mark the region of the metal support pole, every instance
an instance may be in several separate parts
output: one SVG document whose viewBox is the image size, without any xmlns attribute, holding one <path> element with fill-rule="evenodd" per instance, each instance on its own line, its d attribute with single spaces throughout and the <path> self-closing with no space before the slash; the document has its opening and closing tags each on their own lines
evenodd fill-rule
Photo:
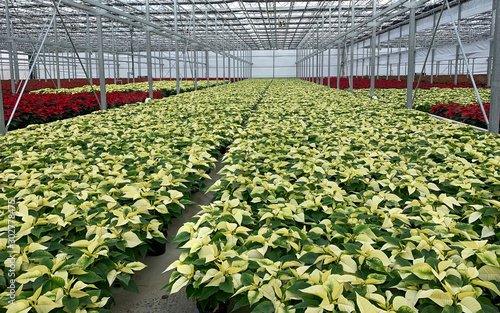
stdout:
<svg viewBox="0 0 500 313">
<path fill-rule="evenodd" d="M 493 61 L 492 74 L 491 103 L 490 104 L 490 115 L 489 132 L 497 134 L 499 133 L 500 113 L 500 21 L 500 7 L 497 6 L 493 13 L 495 17 L 496 22 L 494 26 L 494 36 L 492 42 L 494 45 Z"/>
<path fill-rule="evenodd" d="M 490 38 L 493 38 L 488 42 L 490 43 L 489 50 L 489 55 L 487 59 L 487 87 L 491 86 L 492 72 L 492 67 L 494 51 L 493 49 L 495 45 L 495 43 L 493 40 L 494 36 L 495 36 L 494 32 L 496 23 L 496 21 L 499 21 L 494 13 L 495 12 L 497 7 L 498 7 L 497 1 L 492 1 L 492 14 L 491 21 Z"/>
<path fill-rule="evenodd" d="M 349 71 L 350 71 L 349 75 L 350 85 L 350 91 L 352 94 L 353 90 L 353 82 L 354 74 L 353 76 L 354 68 L 354 39 L 352 36 L 350 42 L 351 42 L 350 47 L 350 66 Z M 354 1 L 353 2 L 354 4 Z"/>
<path fill-rule="evenodd" d="M 210 79 L 209 68 L 210 70 L 209 63 L 209 51 L 207 50 L 205 50 L 205 60 L 206 72 L 207 88 L 210 87 Z"/>
<path fill-rule="evenodd" d="M 225 54 L 224 52 L 222 56 L 223 67 L 223 71 L 222 76 L 223 84 L 227 83 L 226 82 L 226 77 Z M 222 38 L 222 51 L 225 52 L 226 49 L 225 44 L 226 46 L 225 39 L 225 28 L 223 25 L 222 33 L 223 31 Z"/>
<path fill-rule="evenodd" d="M 458 81 L 459 63 L 460 49 L 460 45 L 457 44 L 456 49 L 455 63 L 455 67 L 454 84 L 457 85 Z M 461 25 L 462 5 L 461 0 L 459 0 L 458 7 L 458 14 L 457 29 L 459 33 L 460 31 Z"/>
<path fill-rule="evenodd" d="M 198 76 L 198 61 L 197 54 L 198 56 L 198 51 L 196 49 L 193 51 L 194 55 L 194 89 L 197 90 L 198 88 L 197 84 Z"/>
<path fill-rule="evenodd" d="M 434 70 L 435 54 L 435 49 L 433 48 L 431 52 L 431 72 L 430 83 L 433 84 L 434 82 Z"/>
<path fill-rule="evenodd" d="M 320 57 L 319 52 L 319 23 L 317 23 L 316 32 L 316 48 L 317 46 L 316 53 L 316 76 L 315 74 L 316 80 L 316 84 L 319 84 L 320 82 L 320 67 L 319 63 L 320 59 L 318 58 Z"/>
<path fill-rule="evenodd" d="M 163 77 L 163 72 L 164 64 L 162 56 L 163 56 L 163 52 L 162 51 L 158 51 L 159 55 L 159 80 L 162 81 Z"/>
<path fill-rule="evenodd" d="M 113 54 L 114 72 L 114 83 L 116 86 L 117 82 L 117 71 L 116 62 L 117 64 L 116 55 L 116 46 L 114 30 L 114 20 L 111 25 L 112 32 L 111 30 L 113 49 Z"/>
<path fill-rule="evenodd" d="M 215 25 L 216 43 L 215 61 L 216 65 L 215 67 L 216 75 L 216 86 L 220 85 L 219 84 L 219 53 L 218 55 L 219 49 L 219 38 L 218 29 L 217 16 L 215 16 Z"/>
<path fill-rule="evenodd" d="M 150 28 L 146 26 L 145 30 L 146 38 L 147 70 L 148 81 L 149 91 L 149 98 L 153 100 L 153 79 L 152 62 L 151 43 L 151 39 Z M 150 15 L 149 0 L 145 0 L 146 18 L 147 22 L 150 22 Z"/>
<path fill-rule="evenodd" d="M 341 71 L 341 57 L 340 52 L 341 54 L 341 48 L 340 44 L 338 44 L 337 49 L 337 89 L 340 89 L 340 85 Z"/>
<path fill-rule="evenodd" d="M 371 78 L 370 85 L 370 96 L 373 98 L 375 95 L 375 63 L 376 41 L 376 23 L 374 20 L 373 24 L 371 42 L 371 55 L 370 66 L 371 70 L 370 71 Z M 377 4 L 377 0 L 373 0 L 373 16 L 377 15 L 376 14 Z"/>
<path fill-rule="evenodd" d="M 5 135 L 6 133 L 5 121 L 5 117 L 3 107 L 3 91 L 0 85 L 0 134 Z"/>
<path fill-rule="evenodd" d="M 352 36 L 350 42 L 350 70 L 349 68 L 350 73 L 349 74 L 350 92 L 353 93 L 353 86 L 354 58 L 354 36 Z M 351 0 L 351 29 L 354 29 L 355 15 L 355 1 Z"/>
<path fill-rule="evenodd" d="M 250 50 L 250 78 L 253 78 L 253 50 Z"/>
<path fill-rule="evenodd" d="M 66 58 L 67 64 L 68 74 L 67 76 L 69 82 L 71 79 L 70 75 L 71 71 L 71 65 L 69 53 L 70 52 L 66 53 Z"/>
<path fill-rule="evenodd" d="M 388 38 L 387 40 L 388 42 L 387 49 L 386 54 L 387 52 L 386 63 L 386 80 L 390 79 L 389 78 L 389 74 L 390 70 L 389 71 L 390 55 L 389 51 L 390 41 L 390 30 L 387 34 Z"/>
<path fill-rule="evenodd" d="M 104 58 L 103 42 L 102 21 L 102 16 L 99 14 L 96 15 L 97 27 L 97 31 L 98 53 L 98 66 L 100 86 L 101 110 L 107 110 L 106 93 L 105 77 Z"/>
<path fill-rule="evenodd" d="M 409 4 L 411 5 L 410 10 L 409 33 L 408 63 L 407 86 L 407 94 L 406 109 L 412 109 L 413 103 L 413 84 L 415 73 L 415 60 L 416 38 L 416 23 L 415 18 L 416 10 L 415 5 L 416 7 L 416 0 L 410 0 Z"/>
<path fill-rule="evenodd" d="M 402 52 L 402 27 L 399 27 L 400 33 L 399 39 L 398 56 L 398 67 L 397 71 L 398 81 L 401 81 L 401 70 Z"/>
<path fill-rule="evenodd" d="M 461 50 L 463 59 L 467 67 L 468 72 L 470 73 L 471 71 L 468 63 L 466 54 L 462 44 L 458 30 L 453 18 L 451 15 L 451 11 L 448 0 L 445 0 L 445 4 L 447 5 L 449 15 L 455 32 L 460 49 Z M 479 93 L 473 76 L 471 76 L 471 81 L 473 86 L 484 118 L 489 129 L 489 124 L 490 124 L 486 113 Z"/>
<path fill-rule="evenodd" d="M 138 62 L 137 63 L 138 67 L 138 71 L 137 76 L 142 77 L 142 56 L 141 51 L 139 51 L 137 57 Z"/>
<path fill-rule="evenodd" d="M 14 51 L 13 47 L 15 43 L 14 42 L 13 40 L 9 39 L 8 44 L 9 67 L 10 73 L 9 71 L 10 76 L 11 86 L 12 93 L 16 93 L 14 67 Z M 10 38 L 12 38 L 12 28 L 11 24 L 10 19 L 9 5 L 8 0 L 5 0 L 6 25 L 7 35 Z"/>
<path fill-rule="evenodd" d="M 180 72 L 179 51 L 179 38 L 175 38 L 175 50 L 176 70 L 176 94 L 180 93 L 181 86 L 180 81 Z M 174 14 L 174 32 L 177 33 L 178 31 L 178 19 L 177 15 L 178 11 L 178 0 L 174 0 L 174 8 L 173 6 Z"/>
<path fill-rule="evenodd" d="M 273 49 L 273 69 L 272 74 L 273 72 L 273 77 L 272 77 L 274 80 L 275 76 L 275 49 Z"/>
<path fill-rule="evenodd" d="M 60 76 L 60 64 L 58 47 L 56 45 L 55 50 L 55 55 L 56 69 L 57 89 L 60 89 L 61 87 Z M 57 45 L 58 41 L 58 36 L 57 25 L 57 21 L 54 21 L 53 25 L 54 25 L 53 31 L 54 29 L 54 40 Z"/>
<path fill-rule="evenodd" d="M 365 62 L 365 50 L 366 49 L 362 48 L 362 58 L 361 71 L 361 75 L 364 79 Z M 363 43 L 362 46 L 364 45 Z"/>
<path fill-rule="evenodd" d="M 209 62 L 209 51 L 207 50 L 205 50 L 205 60 L 206 72 L 207 88 L 209 88 L 210 84 L 209 79 L 210 81 L 210 76 L 209 69 L 210 71 Z M 206 10 L 205 13 L 205 19 L 206 23 L 205 28 L 205 35 L 207 39 L 208 37 L 208 10 Z"/>
<path fill-rule="evenodd" d="M 228 70 L 228 80 L 230 84 L 231 82 L 231 57 L 228 57 L 228 68 L 227 66 Z M 229 48 L 230 50 L 230 45 Z"/>
<path fill-rule="evenodd" d="M 172 79 L 173 70 L 172 69 L 172 60 L 171 53 L 170 49 L 168 53 L 169 69 L 169 81 L 173 80 Z"/>
<path fill-rule="evenodd" d="M 131 26 L 130 31 L 130 39 L 131 57 L 131 64 L 132 78 L 134 84 L 135 82 L 135 66 L 134 55 L 134 51 L 133 46 L 134 48 L 133 37 L 133 29 Z"/>
</svg>

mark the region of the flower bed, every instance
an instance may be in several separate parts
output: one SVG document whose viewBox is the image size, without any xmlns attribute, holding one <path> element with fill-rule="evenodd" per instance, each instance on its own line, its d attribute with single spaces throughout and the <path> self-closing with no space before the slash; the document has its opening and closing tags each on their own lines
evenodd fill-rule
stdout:
<svg viewBox="0 0 500 313">
<path fill-rule="evenodd" d="M 10 127 L 11 130 L 25 127 L 31 124 L 39 124 L 81 115 L 89 113 L 100 109 L 95 96 L 92 92 L 90 85 L 84 85 L 83 87 L 54 89 L 48 88 L 32 91 L 28 94 L 23 94 L 22 98 Z M 107 92 L 106 96 L 108 107 L 112 108 L 126 104 L 136 102 L 141 102 L 149 97 L 149 86 L 147 82 L 118 85 L 106 85 Z M 154 81 L 154 99 L 170 96 L 176 94 L 176 81 Z M 18 94 L 5 93 L 4 96 L 4 118 L 6 122 L 9 118 L 17 100 Z M 184 92 L 194 91 L 194 83 L 190 81 L 182 83 L 181 93 Z M 94 90 L 99 98 L 100 97 L 99 86 L 94 85 Z M 202 89 L 206 88 L 206 84 L 199 84 L 198 89 Z M 210 85 L 213 86 L 217 83 L 211 81 Z M 38 86 L 34 84 L 29 87 Z M 82 82 L 73 82 L 77 84 Z"/>
<path fill-rule="evenodd" d="M 115 92 L 117 91 L 126 93 L 131 92 L 145 92 L 149 91 L 149 84 L 146 80 L 146 82 L 133 83 L 116 85 L 114 84 L 106 84 L 106 92 Z M 64 94 L 71 94 L 85 92 L 92 92 L 92 87 L 89 85 L 85 85 L 80 87 L 66 89 L 66 88 L 57 89 L 49 88 L 34 90 L 29 93 L 33 94 L 57 93 Z M 153 81 L 153 91 L 159 91 L 163 97 L 172 95 L 176 93 L 176 81 Z M 195 90 L 193 81 L 183 81 L 181 85 L 181 92 L 186 92 Z M 202 89 L 206 88 L 206 84 L 198 84 L 198 89 Z M 94 85 L 93 87 L 95 91 L 99 90 L 99 86 Z M 215 81 L 210 81 L 211 86 L 215 85 Z"/>
<path fill-rule="evenodd" d="M 222 179 L 211 188 L 217 192 L 215 200 L 198 214 L 197 219 L 184 225 L 175 237 L 183 253 L 168 269 L 175 269 L 168 285 L 173 293 L 186 285 L 188 295 L 198 300 L 201 307 L 215 308 L 220 303 L 231 301 L 235 307 L 249 307 L 253 313 L 272 312 L 319 313 L 325 312 L 498 312 L 500 289 L 500 235 L 497 217 L 500 209 L 500 138 L 434 119 L 426 114 L 405 110 L 397 103 L 388 104 L 296 80 L 275 80 L 244 129 L 236 137 L 225 158 Z"/>
<path fill-rule="evenodd" d="M 416 98 L 414 102 L 414 109 L 430 113 L 479 127 L 486 128 L 486 124 L 481 110 L 477 102 L 477 98 L 474 90 L 469 88 L 433 88 L 426 90 L 419 90 Z M 406 90 L 400 89 L 380 89 L 375 91 L 378 101 L 390 104 L 398 104 L 404 108 L 406 101 Z M 488 117 L 489 117 L 489 103 L 491 96 L 491 89 L 482 88 L 478 90 L 482 100 Z M 356 90 L 354 94 L 364 97 L 371 95 L 369 90 L 365 89 L 363 90 Z"/>
<path fill-rule="evenodd" d="M 128 290 L 138 290 L 132 278 L 133 273 L 145 267 L 136 257 L 147 252 L 152 240 L 166 242 L 162 230 L 173 216 L 179 216 L 192 191 L 199 190 L 208 170 L 213 167 L 220 150 L 230 142 L 267 86 L 268 80 L 253 83 L 243 82 L 162 99 L 143 104 L 134 104 L 110 111 L 100 111 L 73 119 L 33 126 L 9 133 L 0 139 L 0 206 L 2 223 L 0 227 L 0 307 L 4 307 L 11 298 L 7 286 L 15 279 L 16 301 L 7 307 L 8 312 L 109 312 L 111 285 L 118 284 Z M 15 241 L 9 241 L 9 233 L 15 233 Z M 8 214 L 11 207 L 16 214 Z"/>
<path fill-rule="evenodd" d="M 488 128 L 482 112 L 481 108 L 479 104 L 462 105 L 458 103 L 450 103 L 444 104 L 440 104 L 434 105 L 430 108 L 429 112 L 433 114 L 455 120 L 464 123 L 476 126 L 483 128 Z M 490 103 L 483 103 L 484 109 L 489 120 Z"/>
<path fill-rule="evenodd" d="M 32 124 L 41 124 L 86 114 L 100 109 L 96 97 L 93 93 L 87 93 L 83 92 L 75 94 L 27 94 L 23 95 L 10 126 L 10 130 L 22 128 Z M 134 92 L 128 93 L 114 92 L 106 93 L 107 104 L 109 108 L 119 107 L 125 104 L 137 102 L 142 102 L 149 97 L 149 92 Z M 3 99 L 4 101 L 4 118 L 7 123 L 17 100 L 18 94 L 5 94 Z M 154 99 L 162 98 L 160 92 L 154 92 Z M 97 98 L 101 94 L 97 91 Z"/>
<path fill-rule="evenodd" d="M 397 80 L 375 79 L 375 89 L 407 89 L 407 82 L 404 80 Z M 419 86 L 420 89 L 441 88 L 471 88 L 473 86 L 464 84 L 460 85 L 455 85 L 452 83 L 435 83 L 421 82 Z M 353 89 L 370 89 L 371 84 L 371 80 L 367 78 L 353 78 Z M 337 77 L 332 77 L 328 83 L 328 78 L 322 78 L 322 84 L 333 88 L 337 88 Z M 339 88 L 343 90 L 350 88 L 349 81 L 348 77 L 341 77 L 340 79 Z M 412 84 L 415 88 L 417 85 L 417 80 Z M 316 79 L 308 79 L 311 81 L 316 82 Z"/>
</svg>

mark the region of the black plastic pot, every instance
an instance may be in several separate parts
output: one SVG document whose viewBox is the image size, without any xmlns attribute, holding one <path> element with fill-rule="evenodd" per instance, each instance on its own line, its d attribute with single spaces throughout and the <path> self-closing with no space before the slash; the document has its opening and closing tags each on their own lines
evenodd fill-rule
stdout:
<svg viewBox="0 0 500 313">
<path fill-rule="evenodd" d="M 215 308 L 209 308 L 205 310 L 200 307 L 199 302 L 196 302 L 196 306 L 198 310 L 199 313 L 227 313 L 228 311 L 228 305 L 225 303 L 219 303 L 219 305 Z"/>
<path fill-rule="evenodd" d="M 148 249 L 147 254 L 147 255 L 152 256 L 156 256 L 163 255 L 166 251 L 166 242 L 162 243 L 159 242 L 155 240 L 151 240 L 147 242 L 150 248 Z"/>
</svg>

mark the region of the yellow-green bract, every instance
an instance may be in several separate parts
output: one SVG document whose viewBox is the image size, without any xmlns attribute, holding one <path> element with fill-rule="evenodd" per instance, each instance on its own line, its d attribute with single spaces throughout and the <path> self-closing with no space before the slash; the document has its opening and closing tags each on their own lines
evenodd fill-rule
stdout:
<svg viewBox="0 0 500 313">
<path fill-rule="evenodd" d="M 216 307 L 218 302 L 234 301 L 236 307 L 251 307 L 252 312 L 291 312 L 300 313 L 347 312 L 497 312 L 500 276 L 499 256 L 500 140 L 498 136 L 437 120 L 422 112 L 405 110 L 399 101 L 378 101 L 296 80 L 275 80 L 242 131 L 236 136 L 224 161 L 223 178 L 210 189 L 217 191 L 216 199 L 198 214 L 197 219 L 184 225 L 176 235 L 183 255 L 167 269 L 174 269 L 169 284 L 172 293 L 187 285 L 187 294 L 199 300 L 201 307 Z"/>
<path fill-rule="evenodd" d="M 149 102 L 128 105 L 115 110 L 97 112 L 84 116 L 10 132 L 0 140 L 0 307 L 8 304 L 10 289 L 5 288 L 12 277 L 15 281 L 15 302 L 7 307 L 7 312 L 108 312 L 112 284 L 118 284 L 130 290 L 138 289 L 130 275 L 144 268 L 144 264 L 136 261 L 136 256 L 147 251 L 150 240 L 165 241 L 161 228 L 168 224 L 172 216 L 179 216 L 193 190 L 199 190 L 208 170 L 214 166 L 221 149 L 231 142 L 255 104 L 262 95 L 269 81 L 237 83 Z M 17 211 L 14 217 L 8 217 L 11 206 Z"/>
</svg>

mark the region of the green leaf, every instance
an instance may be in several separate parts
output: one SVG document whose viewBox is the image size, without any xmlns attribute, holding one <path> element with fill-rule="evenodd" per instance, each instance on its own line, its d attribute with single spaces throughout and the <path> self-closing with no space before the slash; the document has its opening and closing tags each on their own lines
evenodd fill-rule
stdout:
<svg viewBox="0 0 500 313">
<path fill-rule="evenodd" d="M 381 272 L 385 272 L 385 269 L 382 262 L 379 258 L 375 257 L 374 258 L 368 259 L 366 260 L 366 264 L 372 269 Z"/>
<path fill-rule="evenodd" d="M 500 267 L 488 265 L 485 265 L 478 270 L 479 274 L 479 278 L 486 281 L 492 281 L 492 280 L 496 281 L 500 281 Z"/>
<path fill-rule="evenodd" d="M 462 313 L 462 307 L 458 305 L 452 305 L 454 306 L 447 305 L 443 308 L 442 312 L 445 313 Z"/>
<path fill-rule="evenodd" d="M 259 289 L 257 290 L 252 290 L 248 291 L 248 301 L 250 305 L 251 306 L 252 306 L 260 300 L 264 295 L 264 293 Z"/>
<path fill-rule="evenodd" d="M 270 301 L 267 300 L 260 303 L 253 309 L 251 313 L 267 313 L 274 312 L 274 306 L 271 301 Z"/>
<path fill-rule="evenodd" d="M 429 264 L 425 263 L 417 263 L 417 264 L 412 265 L 411 272 L 421 279 L 428 280 L 433 280 L 435 276 L 434 275 L 432 271 L 432 267 Z"/>
<path fill-rule="evenodd" d="M 85 283 L 89 283 L 90 284 L 102 281 L 104 281 L 104 279 L 93 272 L 88 271 L 86 274 L 78 275 L 78 279 Z"/>
<path fill-rule="evenodd" d="M 182 243 L 187 241 L 191 239 L 191 237 L 190 233 L 186 232 L 181 232 L 183 233 L 177 234 L 178 235 L 174 238 L 173 242 L 177 242 Z"/>
<path fill-rule="evenodd" d="M 398 309 L 397 313 L 415 313 L 415 311 L 409 307 L 407 306 L 402 306 Z"/>
<path fill-rule="evenodd" d="M 75 313 L 78 307 L 79 303 L 79 299 L 75 298 L 69 298 L 66 296 L 65 296 L 62 301 L 65 308 L 67 308 L 71 313 Z"/>
</svg>

